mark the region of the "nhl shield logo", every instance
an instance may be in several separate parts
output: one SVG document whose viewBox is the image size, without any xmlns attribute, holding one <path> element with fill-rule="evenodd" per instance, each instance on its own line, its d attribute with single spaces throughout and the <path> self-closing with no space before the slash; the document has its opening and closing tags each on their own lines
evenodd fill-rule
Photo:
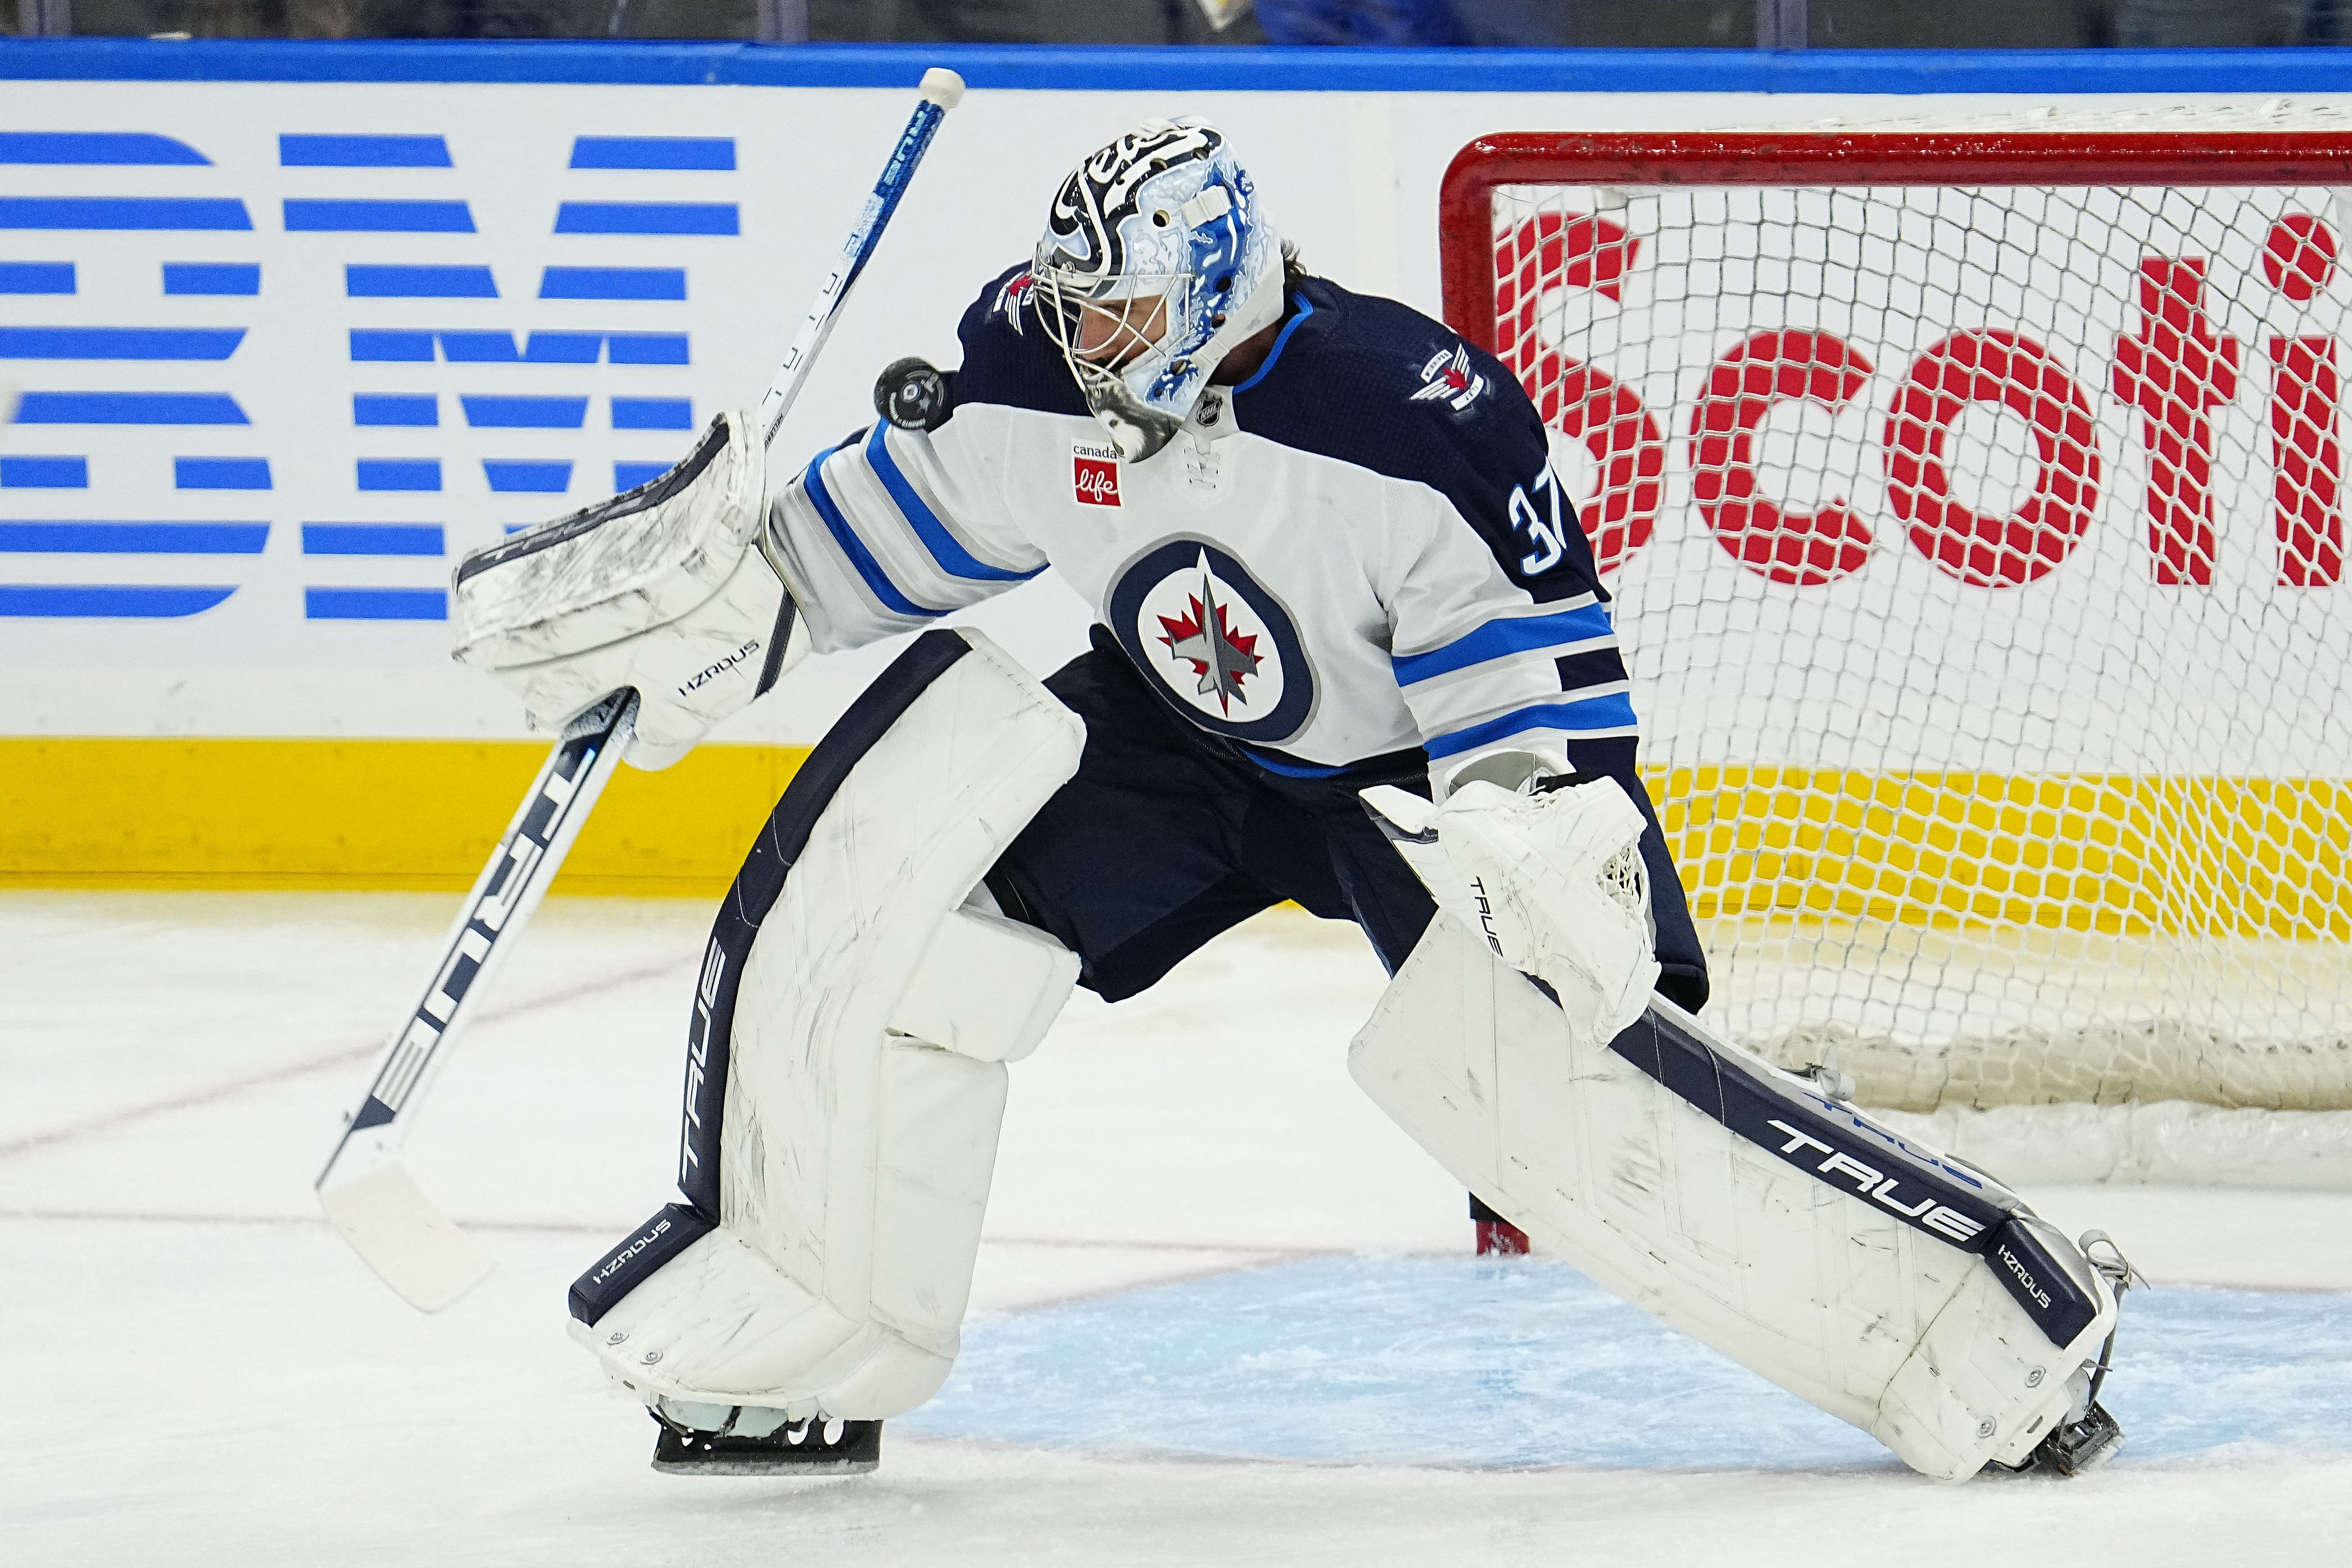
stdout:
<svg viewBox="0 0 2352 1568">
<path fill-rule="evenodd" d="M 1110 625 L 1129 657 L 1176 706 L 1206 729 L 1240 740 L 1274 743 L 1296 734 L 1313 708 L 1314 679 L 1288 613 L 1234 557 L 1204 542 L 1181 538 L 1154 547 L 1115 577 L 1109 605 Z"/>
</svg>

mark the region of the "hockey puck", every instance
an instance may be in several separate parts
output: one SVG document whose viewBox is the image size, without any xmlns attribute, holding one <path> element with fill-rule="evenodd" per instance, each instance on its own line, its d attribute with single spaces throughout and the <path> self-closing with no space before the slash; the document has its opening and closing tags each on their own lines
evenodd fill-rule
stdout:
<svg viewBox="0 0 2352 1568">
<path fill-rule="evenodd" d="M 895 426 L 911 430 L 935 430 L 945 423 L 952 405 L 949 375 L 919 357 L 907 357 L 893 363 L 884 370 L 875 384 L 874 400 L 877 413 Z"/>
</svg>

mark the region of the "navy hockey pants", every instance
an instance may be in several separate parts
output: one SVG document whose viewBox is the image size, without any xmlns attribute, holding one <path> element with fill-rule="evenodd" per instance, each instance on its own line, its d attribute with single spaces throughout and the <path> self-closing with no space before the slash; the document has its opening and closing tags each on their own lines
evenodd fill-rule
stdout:
<svg viewBox="0 0 2352 1568">
<path fill-rule="evenodd" d="M 1094 628 L 1093 647 L 1045 681 L 1048 689 L 1083 719 L 1087 734 L 1078 771 L 1013 843 L 985 879 L 1007 914 L 1046 931 L 1081 956 L 1081 983 L 1112 1002 L 1141 992 L 1223 930 L 1286 899 L 1318 916 L 1357 921 L 1391 973 L 1405 961 L 1436 911 L 1428 893 L 1367 816 L 1356 792 L 1385 783 L 1427 796 L 1426 756 L 1417 748 L 1368 760 L 1328 778 L 1296 778 L 1275 773 L 1180 716 L 1146 682 L 1103 627 Z M 1661 993 L 1695 1012 L 1708 996 L 1705 959 L 1660 828 L 1635 768 L 1635 742 L 1622 738 L 1570 743 L 1570 757 L 1582 773 L 1617 777 L 1650 819 L 1642 847 L 1650 870 Z"/>
<path fill-rule="evenodd" d="M 985 880 L 1007 914 L 1046 931 L 1081 956 L 1081 983 L 1113 1002 L 1141 992 L 1224 929 L 1287 899 L 1320 917 L 1357 921 L 1391 973 L 1408 956 L 1436 910 L 1428 893 L 1367 816 L 1355 792 L 1384 783 L 1427 795 L 1426 760 L 1417 748 L 1359 764 L 1328 779 L 1277 776 L 1171 710 L 1099 627 L 1092 648 L 1045 682 L 1084 721 L 1087 733 L 1078 771 L 1010 846 Z"/>
</svg>

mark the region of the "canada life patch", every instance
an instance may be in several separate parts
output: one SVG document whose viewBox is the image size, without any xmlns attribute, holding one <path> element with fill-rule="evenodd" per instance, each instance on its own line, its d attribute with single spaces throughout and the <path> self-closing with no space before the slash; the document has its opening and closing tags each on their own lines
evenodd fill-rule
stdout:
<svg viewBox="0 0 2352 1568">
<path fill-rule="evenodd" d="M 1118 484 L 1118 448 L 1111 443 L 1078 441 L 1073 443 L 1073 478 L 1074 498 L 1078 503 L 1118 508 L 1121 504 Z"/>
<path fill-rule="evenodd" d="M 1109 604 L 1112 628 L 1129 656 L 1180 709 L 1203 727 L 1237 739 L 1276 743 L 1294 735 L 1313 708 L 1314 680 L 1289 614 L 1233 556 L 1200 540 L 1181 539 L 1157 545 L 1116 577 Z"/>
</svg>

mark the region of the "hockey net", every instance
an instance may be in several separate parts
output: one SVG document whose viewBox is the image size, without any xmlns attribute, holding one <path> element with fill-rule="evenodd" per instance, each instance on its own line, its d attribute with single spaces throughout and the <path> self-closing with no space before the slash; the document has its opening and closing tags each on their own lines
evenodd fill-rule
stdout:
<svg viewBox="0 0 2352 1568">
<path fill-rule="evenodd" d="M 1716 1024 L 1788 1067 L 1832 1061 L 1868 1104 L 1897 1109 L 2162 1102 L 2298 1110 L 2352 1108 L 2352 582 L 2346 582 L 2341 416 L 2352 119 L 2275 112 L 2149 127 L 2013 123 L 1934 130 L 1491 136 L 1464 148 L 1445 178 L 1442 239 L 1447 318 L 1517 374 L 1553 428 L 1554 461 L 1596 550 L 1629 652 L 1648 770 L 1714 969 Z"/>
</svg>

